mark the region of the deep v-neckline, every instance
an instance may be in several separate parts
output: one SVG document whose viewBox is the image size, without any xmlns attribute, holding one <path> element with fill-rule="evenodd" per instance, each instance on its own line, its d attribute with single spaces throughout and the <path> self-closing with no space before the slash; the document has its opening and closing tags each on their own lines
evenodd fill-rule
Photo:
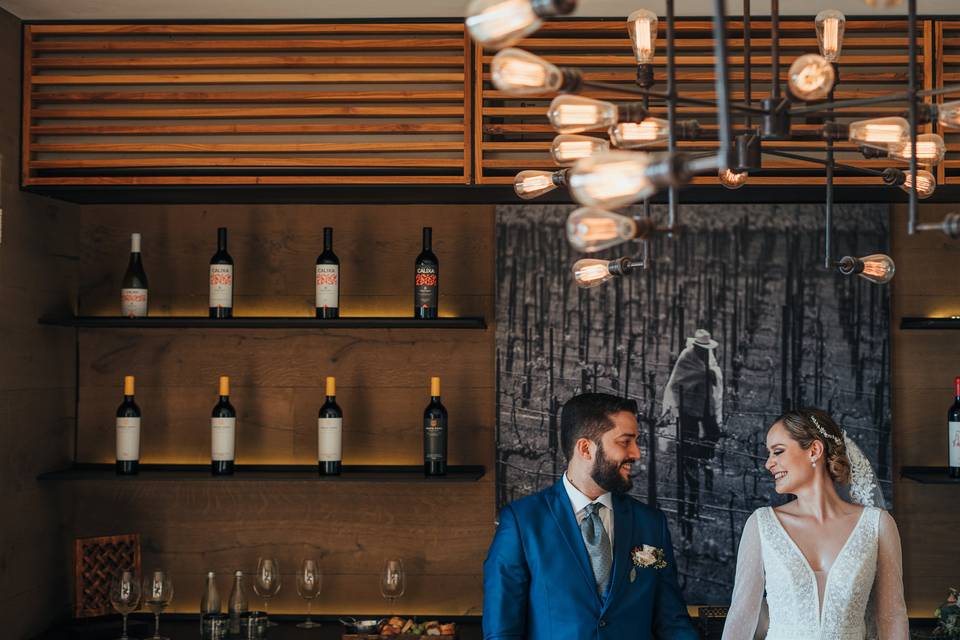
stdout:
<svg viewBox="0 0 960 640">
<path fill-rule="evenodd" d="M 825 573 L 823 592 L 821 595 L 817 578 L 817 573 L 813 569 L 808 559 L 783 525 L 773 507 L 768 507 L 771 515 L 780 531 L 801 559 L 813 583 L 815 593 L 817 597 L 817 622 L 822 626 L 823 605 L 826 601 L 831 576 L 834 568 L 845 552 L 854 536 L 862 524 L 868 508 L 863 507 L 855 525 L 847 537 L 840 550 L 831 562 L 830 567 Z"/>
</svg>

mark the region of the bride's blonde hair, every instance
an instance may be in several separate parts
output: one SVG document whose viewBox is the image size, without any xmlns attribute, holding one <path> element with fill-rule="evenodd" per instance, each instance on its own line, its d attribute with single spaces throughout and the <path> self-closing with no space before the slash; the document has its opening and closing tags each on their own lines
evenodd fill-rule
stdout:
<svg viewBox="0 0 960 640">
<path fill-rule="evenodd" d="M 828 413 L 816 408 L 801 408 L 796 410 L 785 412 L 774 422 L 781 422 L 792 439 L 798 442 L 803 449 L 809 449 L 816 439 L 823 444 L 827 470 L 832 480 L 849 485 L 851 468 L 842 430 Z"/>
</svg>

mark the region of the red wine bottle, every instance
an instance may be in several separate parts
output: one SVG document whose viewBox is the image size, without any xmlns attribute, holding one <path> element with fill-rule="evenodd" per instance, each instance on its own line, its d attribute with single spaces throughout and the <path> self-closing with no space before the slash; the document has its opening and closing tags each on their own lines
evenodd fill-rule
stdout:
<svg viewBox="0 0 960 640">
<path fill-rule="evenodd" d="M 122 281 L 121 296 L 121 315 L 128 318 L 143 317 L 148 316 L 148 282 L 143 266 L 141 254 L 141 235 L 134 232 L 131 236 L 131 252 L 129 262 Z"/>
<path fill-rule="evenodd" d="M 447 473 L 447 441 L 448 413 L 441 401 L 440 394 L 440 377 L 431 377 L 431 400 L 424 412 L 424 471 L 426 476 L 441 476 Z"/>
<path fill-rule="evenodd" d="M 432 227 L 423 227 L 423 249 L 416 259 L 415 268 L 414 306 L 414 317 L 423 319 L 438 318 L 439 268 L 439 262 L 436 256 L 432 251 Z"/>
<path fill-rule="evenodd" d="M 219 400 L 213 409 L 211 421 L 211 469 L 212 475 L 232 475 L 234 471 L 235 451 L 236 412 L 229 400 L 230 389 L 228 376 L 221 376 L 219 380 Z"/>
<path fill-rule="evenodd" d="M 318 462 L 320 475 L 339 475 L 341 471 L 342 447 L 342 427 L 343 413 L 336 401 L 336 394 L 335 377 L 326 377 L 326 399 L 319 411 L 318 418 Z"/>
<path fill-rule="evenodd" d="M 141 411 L 135 401 L 135 376 L 124 376 L 124 398 L 116 413 L 116 475 L 136 475 L 139 471 Z"/>
<path fill-rule="evenodd" d="M 948 412 L 948 471 L 951 478 L 960 478 L 960 375 L 954 380 L 955 390 L 955 397 L 952 405 Z"/>
<path fill-rule="evenodd" d="M 333 250 L 333 229 L 329 227 L 324 227 L 324 250 L 318 257 L 316 263 L 316 318 L 339 318 L 340 266 L 340 262 Z"/>
<path fill-rule="evenodd" d="M 209 318 L 232 318 L 233 304 L 234 266 L 233 260 L 227 250 L 227 228 L 218 228 L 218 250 L 210 260 L 209 285 Z"/>
</svg>

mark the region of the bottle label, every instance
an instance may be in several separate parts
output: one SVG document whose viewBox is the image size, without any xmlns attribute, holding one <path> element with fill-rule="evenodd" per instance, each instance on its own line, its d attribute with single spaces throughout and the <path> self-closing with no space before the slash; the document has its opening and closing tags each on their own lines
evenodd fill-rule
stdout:
<svg viewBox="0 0 960 640">
<path fill-rule="evenodd" d="M 212 436 L 212 442 L 211 459 L 215 461 L 233 461 L 235 458 L 235 432 L 236 418 L 230 417 L 211 418 Z"/>
<path fill-rule="evenodd" d="M 441 462 L 445 461 L 445 427 L 436 419 L 429 419 L 424 422 L 425 448 L 424 455 L 426 461 L 431 461 Z"/>
<path fill-rule="evenodd" d="M 125 317 L 131 318 L 147 316 L 148 302 L 148 290 L 140 288 L 125 288 L 121 290 L 121 314 Z"/>
<path fill-rule="evenodd" d="M 960 467 L 960 422 L 952 421 L 948 423 L 948 434 L 949 440 L 948 453 L 948 465 L 951 467 Z"/>
<path fill-rule="evenodd" d="M 416 267 L 415 280 L 415 302 L 418 307 L 425 307 L 434 308 L 438 306 L 437 302 L 438 292 L 438 273 L 436 268 L 431 265 L 419 265 Z"/>
<path fill-rule="evenodd" d="M 210 266 L 210 282 L 209 307 L 214 308 L 232 308 L 233 304 L 233 265 L 214 264 Z"/>
<path fill-rule="evenodd" d="M 319 264 L 316 267 L 316 308 L 339 308 L 339 265 Z"/>
<path fill-rule="evenodd" d="M 119 461 L 134 461 L 139 460 L 140 436 L 140 428 L 141 418 L 137 417 L 118 417 L 116 420 L 116 459 Z"/>
<path fill-rule="evenodd" d="M 342 451 L 342 442 L 341 438 L 342 430 L 342 418 L 318 418 L 318 461 L 323 462 L 332 462 L 341 461 Z"/>
</svg>

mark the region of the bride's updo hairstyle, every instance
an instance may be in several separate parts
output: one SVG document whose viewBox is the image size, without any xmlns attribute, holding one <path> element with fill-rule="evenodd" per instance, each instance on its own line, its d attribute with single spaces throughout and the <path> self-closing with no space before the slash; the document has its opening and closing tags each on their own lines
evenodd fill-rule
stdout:
<svg viewBox="0 0 960 640">
<path fill-rule="evenodd" d="M 802 449 L 809 449 L 815 440 L 819 440 L 823 445 L 827 471 L 832 479 L 843 484 L 849 484 L 851 469 L 842 430 L 827 412 L 815 408 L 802 408 L 786 412 L 778 418 L 776 422 L 781 422 L 792 439 L 799 443 Z"/>
</svg>

